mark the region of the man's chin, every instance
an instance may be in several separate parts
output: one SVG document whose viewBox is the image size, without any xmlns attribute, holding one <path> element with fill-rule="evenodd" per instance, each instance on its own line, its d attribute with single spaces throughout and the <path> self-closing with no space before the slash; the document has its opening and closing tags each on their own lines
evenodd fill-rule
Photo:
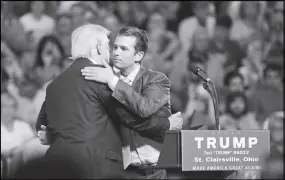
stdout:
<svg viewBox="0 0 285 180">
<path fill-rule="evenodd" d="M 114 62 L 113 61 L 113 66 L 118 69 L 122 69 L 123 68 L 120 63 Z"/>
</svg>

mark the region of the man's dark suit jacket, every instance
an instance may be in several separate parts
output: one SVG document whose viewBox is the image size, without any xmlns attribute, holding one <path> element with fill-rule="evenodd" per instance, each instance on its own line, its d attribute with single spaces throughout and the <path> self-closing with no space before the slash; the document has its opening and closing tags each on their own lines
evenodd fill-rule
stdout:
<svg viewBox="0 0 285 180">
<path fill-rule="evenodd" d="M 141 119 L 142 124 L 147 123 L 148 125 L 142 128 L 146 130 L 138 133 L 141 137 L 135 139 L 136 143 L 141 144 L 147 144 L 157 148 L 161 150 L 162 143 L 164 138 L 164 134 L 166 130 L 169 130 L 169 121 L 164 119 L 167 118 L 171 115 L 170 98 L 170 87 L 171 85 L 169 79 L 162 73 L 141 67 L 133 82 L 131 86 L 119 80 L 112 94 L 112 96 L 120 102 L 130 113 L 121 113 L 121 117 L 126 120 Z M 148 117 L 153 117 L 152 114 L 157 117 L 151 121 L 147 121 Z M 165 122 L 165 128 L 161 131 L 162 127 L 158 125 L 163 122 Z M 138 118 L 129 117 L 132 112 Z M 157 136 L 157 132 L 161 132 L 161 136 Z M 117 111 L 122 111 L 122 109 L 117 109 Z M 129 128 L 136 131 L 134 128 L 130 127 Z M 136 141 L 142 141 L 140 143 Z"/>
<path fill-rule="evenodd" d="M 157 142 L 162 143 L 165 131 L 169 129 L 169 122 L 167 118 L 170 116 L 170 108 L 158 108 L 154 107 L 154 115 L 147 115 L 143 119 L 133 113 L 131 108 L 129 109 L 115 99 L 116 89 L 112 96 L 112 92 L 107 85 L 91 81 L 86 81 L 79 70 L 87 66 L 95 66 L 90 60 L 83 58 L 79 58 L 64 72 L 48 85 L 46 92 L 46 98 L 41 109 L 35 129 L 39 130 L 41 125 L 46 125 L 53 135 L 54 140 L 47 152 L 46 157 L 61 155 L 73 162 L 78 166 L 78 170 L 82 178 L 93 178 L 122 177 L 123 170 L 122 161 L 122 144 L 119 131 L 120 127 L 120 123 L 146 136 L 151 137 Z M 143 86 L 147 81 L 146 77 L 140 80 L 141 93 L 143 93 Z M 126 85 L 119 81 L 118 87 Z M 154 99 L 155 105 L 159 101 Z M 159 102 L 156 106 L 161 106 Z M 137 79 L 141 76 L 137 76 Z"/>
</svg>

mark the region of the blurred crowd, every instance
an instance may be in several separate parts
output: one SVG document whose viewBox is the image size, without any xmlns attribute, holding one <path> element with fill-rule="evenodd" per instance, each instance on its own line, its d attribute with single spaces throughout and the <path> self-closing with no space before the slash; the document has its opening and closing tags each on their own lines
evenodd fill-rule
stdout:
<svg viewBox="0 0 285 180">
<path fill-rule="evenodd" d="M 42 156 L 48 147 L 40 144 L 35 131 L 35 123 L 42 103 L 45 97 L 45 89 L 49 82 L 68 67 L 73 61 L 69 58 L 71 54 L 71 33 L 75 28 L 87 23 L 93 23 L 102 25 L 112 31 L 110 38 L 112 43 L 119 29 L 125 25 L 140 27 L 148 32 L 149 42 L 149 49 L 143 61 L 143 66 L 165 73 L 171 81 L 171 103 L 173 112 L 181 111 L 185 121 L 183 126 L 187 129 L 195 120 L 205 119 L 208 125 L 205 129 L 213 129 L 215 124 L 213 103 L 211 97 L 203 87 L 201 80 L 190 71 L 189 64 L 199 67 L 208 74 L 215 85 L 218 94 L 221 128 L 229 130 L 269 129 L 271 138 L 271 152 L 268 161 L 272 160 L 277 167 L 269 166 L 268 172 L 259 176 L 268 177 L 279 176 L 279 157 L 283 157 L 283 28 L 283 1 L 129 1 L 1 1 L 1 176 L 13 173 L 19 165 L 23 164 L 32 158 Z"/>
</svg>

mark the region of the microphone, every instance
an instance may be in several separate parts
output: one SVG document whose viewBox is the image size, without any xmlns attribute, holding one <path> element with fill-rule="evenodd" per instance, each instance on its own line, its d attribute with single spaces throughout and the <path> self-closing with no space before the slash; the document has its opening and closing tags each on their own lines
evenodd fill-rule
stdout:
<svg viewBox="0 0 285 180">
<path fill-rule="evenodd" d="M 216 125 L 217 130 L 220 130 L 219 113 L 219 106 L 217 93 L 214 85 L 210 79 L 199 67 L 195 67 L 191 65 L 188 66 L 188 67 L 193 73 L 201 78 L 204 82 L 203 85 L 202 83 L 204 89 L 207 90 L 210 95 L 211 95 L 214 107 L 214 109 Z M 210 88 L 209 89 L 208 82 L 210 86 L 211 84 L 212 90 Z"/>
<path fill-rule="evenodd" d="M 211 82 L 210 78 L 198 67 L 195 67 L 190 65 L 189 68 L 193 73 L 201 78 L 202 78 L 203 81 L 207 82 Z"/>
</svg>

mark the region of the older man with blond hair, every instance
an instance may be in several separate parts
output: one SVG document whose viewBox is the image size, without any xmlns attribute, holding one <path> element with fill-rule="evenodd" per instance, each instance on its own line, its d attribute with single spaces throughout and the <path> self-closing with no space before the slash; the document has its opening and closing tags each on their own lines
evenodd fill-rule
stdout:
<svg viewBox="0 0 285 180">
<path fill-rule="evenodd" d="M 106 161 L 105 158 L 113 154 L 117 154 L 116 148 L 120 149 L 121 142 L 114 125 L 102 105 L 103 96 L 108 92 L 105 87 L 97 83 L 88 83 L 81 75 L 80 70 L 87 65 L 98 66 L 104 61 L 109 60 L 109 52 L 108 45 L 109 41 L 107 36 L 109 31 L 102 26 L 89 24 L 76 28 L 72 34 L 72 57 L 75 61 L 61 74 L 48 85 L 46 89 L 46 97 L 40 111 L 36 125 L 36 131 L 40 130 L 41 125 L 46 125 L 48 132 L 48 139 L 50 146 L 45 156 L 46 160 L 63 158 L 67 166 L 70 167 L 70 171 L 76 172 L 75 178 L 100 178 L 103 176 L 102 167 L 113 169 L 114 173 L 121 171 L 121 165 L 115 161 Z"/>
</svg>

